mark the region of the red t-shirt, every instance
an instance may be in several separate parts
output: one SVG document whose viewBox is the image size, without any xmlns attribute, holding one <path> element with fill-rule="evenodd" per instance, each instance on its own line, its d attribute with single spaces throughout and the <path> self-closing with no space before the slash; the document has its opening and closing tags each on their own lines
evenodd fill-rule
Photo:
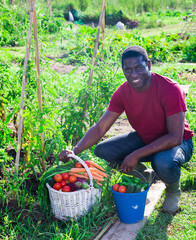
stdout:
<svg viewBox="0 0 196 240">
<path fill-rule="evenodd" d="M 114 93 L 110 101 L 108 109 L 110 111 L 121 113 L 125 112 L 127 116 L 128 120 L 131 125 L 140 136 L 143 141 L 147 144 L 166 134 L 167 134 L 166 118 L 178 112 L 184 111 L 183 112 L 187 111 L 185 99 L 185 95 L 182 89 L 178 83 L 166 77 L 164 77 L 153 72 L 150 87 L 144 92 L 138 92 L 127 82 L 123 83 Z M 184 128 L 184 132 L 183 139 L 186 140 L 192 138 L 194 134 L 194 132 L 190 130 L 186 119 L 185 118 Z"/>
</svg>

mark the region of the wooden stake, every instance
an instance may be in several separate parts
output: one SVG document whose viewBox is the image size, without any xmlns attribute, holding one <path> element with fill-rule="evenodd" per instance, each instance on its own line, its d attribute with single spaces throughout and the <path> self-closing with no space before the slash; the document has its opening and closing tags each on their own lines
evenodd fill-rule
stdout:
<svg viewBox="0 0 196 240">
<path fill-rule="evenodd" d="M 31 40 L 32 28 L 33 18 L 33 14 L 35 2 L 35 0 L 33 0 L 31 5 L 30 12 L 30 18 L 29 29 L 27 39 L 27 43 L 25 57 L 23 72 L 22 82 L 21 99 L 20 107 L 19 120 L 18 138 L 17 149 L 17 151 L 15 163 L 15 167 L 16 175 L 18 175 L 19 161 L 20 155 L 21 143 L 22 129 L 23 121 L 22 117 L 24 104 L 24 97 L 25 91 L 26 75 L 27 65 L 29 57 L 30 48 Z"/>
<path fill-rule="evenodd" d="M 35 64 L 37 76 L 37 83 L 38 99 L 40 113 L 42 110 L 42 94 L 40 80 L 40 66 L 39 49 L 37 29 L 37 21 L 36 10 L 34 7 L 33 16 L 33 28 L 34 32 L 35 48 Z M 43 154 L 44 152 L 44 132 L 42 132 L 41 135 L 41 148 Z M 42 160 L 42 168 L 44 172 L 45 170 L 45 162 L 43 158 Z"/>
<path fill-rule="evenodd" d="M 102 3 L 101 12 L 100 16 L 99 21 L 97 32 L 97 36 L 96 36 L 94 52 L 92 59 L 92 61 L 89 79 L 88 85 L 89 87 L 92 83 L 93 74 L 93 70 L 95 63 L 95 61 L 97 53 L 99 39 L 100 35 L 100 31 L 102 24 L 105 10 L 106 4 L 106 0 L 103 0 Z M 86 113 L 86 111 L 88 103 L 88 96 L 87 94 L 87 98 L 83 111 L 83 117 L 85 117 Z"/>
<path fill-rule="evenodd" d="M 105 12 L 106 4 L 105 2 L 104 12 L 102 24 L 102 50 L 104 50 L 104 43 L 105 29 Z M 105 59 L 104 58 L 104 53 L 102 52 L 101 56 L 101 60 Z"/>
<path fill-rule="evenodd" d="M 51 0 L 48 0 L 48 5 L 50 13 L 50 18 L 52 15 L 52 11 L 51 4 Z"/>
<path fill-rule="evenodd" d="M 95 64 L 95 61 L 97 53 L 98 45 L 100 34 L 100 30 L 102 25 L 103 19 L 104 14 L 106 5 L 105 2 L 106 4 L 106 0 L 103 0 L 102 3 L 101 13 L 100 15 L 99 22 L 98 26 L 96 39 L 95 44 L 94 52 L 92 60 L 92 67 L 90 71 L 89 81 L 88 85 L 90 86 L 92 82 L 93 72 L 93 68 Z"/>
<path fill-rule="evenodd" d="M 115 214 L 106 225 L 97 236 L 96 236 L 94 240 L 100 240 L 108 229 L 113 225 L 114 225 L 114 224 L 117 220 L 117 214 Z"/>
</svg>

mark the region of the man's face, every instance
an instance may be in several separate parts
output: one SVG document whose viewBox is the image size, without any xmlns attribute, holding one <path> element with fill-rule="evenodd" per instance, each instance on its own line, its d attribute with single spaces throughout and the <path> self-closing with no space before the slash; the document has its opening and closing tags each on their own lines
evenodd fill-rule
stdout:
<svg viewBox="0 0 196 240">
<path fill-rule="evenodd" d="M 146 91 L 150 85 L 151 80 L 150 65 L 150 61 L 146 62 L 143 60 L 142 56 L 137 56 L 139 57 L 133 57 L 125 59 L 123 61 L 124 64 L 123 69 L 124 74 L 127 80 L 132 86 L 136 91 L 141 92 Z"/>
</svg>

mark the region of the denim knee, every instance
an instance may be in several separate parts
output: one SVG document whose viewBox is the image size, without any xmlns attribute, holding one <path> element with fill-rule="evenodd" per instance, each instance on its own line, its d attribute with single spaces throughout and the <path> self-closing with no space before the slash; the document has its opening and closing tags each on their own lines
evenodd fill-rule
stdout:
<svg viewBox="0 0 196 240">
<path fill-rule="evenodd" d="M 101 145 L 102 144 L 98 144 L 98 146 L 97 144 L 94 150 L 94 153 L 97 157 L 102 158 L 103 158 L 102 155 L 103 157 L 102 149 L 103 149 Z"/>
<path fill-rule="evenodd" d="M 121 164 L 122 159 L 118 157 L 118 153 L 111 144 L 107 144 L 106 142 L 102 142 L 100 143 L 95 147 L 94 152 L 94 153 L 96 156 L 105 160 L 110 164 L 113 166 L 117 166 L 117 165 Z"/>
<path fill-rule="evenodd" d="M 95 147 L 94 152 L 96 156 L 110 162 L 111 160 L 112 162 L 111 155 L 112 154 L 110 149 L 107 147 L 102 142 L 100 143 Z"/>
<path fill-rule="evenodd" d="M 168 184 L 171 184 L 176 182 L 179 181 L 181 173 L 181 170 L 179 165 L 177 161 L 173 160 L 174 161 L 169 161 L 162 159 L 154 158 L 151 163 L 152 167 L 156 173 L 160 178 L 162 181 Z"/>
</svg>

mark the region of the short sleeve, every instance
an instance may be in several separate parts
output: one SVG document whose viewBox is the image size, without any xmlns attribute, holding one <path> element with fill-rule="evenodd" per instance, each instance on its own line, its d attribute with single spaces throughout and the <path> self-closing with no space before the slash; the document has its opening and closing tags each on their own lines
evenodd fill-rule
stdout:
<svg viewBox="0 0 196 240">
<path fill-rule="evenodd" d="M 120 86 L 113 94 L 110 101 L 108 109 L 110 111 L 120 113 L 120 114 L 124 112 L 124 108 L 122 99 L 121 95 L 121 91 Z"/>
<path fill-rule="evenodd" d="M 185 99 L 185 95 L 183 90 L 178 83 L 173 83 L 175 84 L 169 85 L 171 86 L 165 89 L 164 88 L 164 92 L 162 92 L 162 102 L 161 102 L 164 109 L 167 117 L 179 112 L 183 112 L 187 111 L 187 109 Z"/>
</svg>

